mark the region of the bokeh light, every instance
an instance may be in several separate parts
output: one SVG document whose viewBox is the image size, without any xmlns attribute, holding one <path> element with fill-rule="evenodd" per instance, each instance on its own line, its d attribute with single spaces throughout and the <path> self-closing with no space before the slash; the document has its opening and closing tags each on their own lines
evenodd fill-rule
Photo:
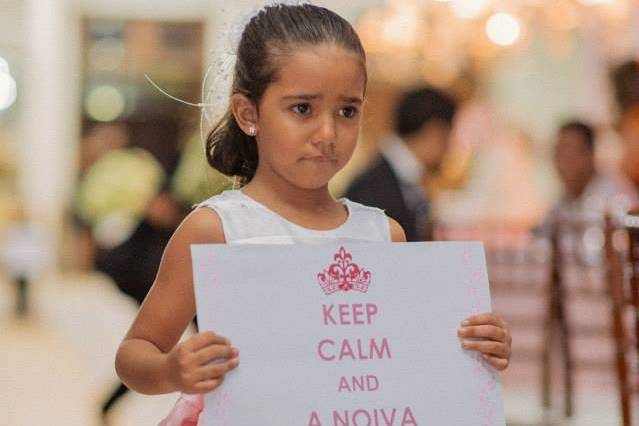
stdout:
<svg viewBox="0 0 639 426">
<path fill-rule="evenodd" d="M 496 44 L 503 46 L 508 46 L 514 44 L 519 38 L 521 32 L 521 28 L 518 20 L 514 16 L 507 13 L 500 12 L 495 14 L 489 18 L 486 24 L 486 33 L 489 39 Z"/>
<path fill-rule="evenodd" d="M 613 0 L 579 0 L 579 2 L 587 6 L 602 5 L 613 3 Z"/>
<path fill-rule="evenodd" d="M 478 17 L 482 15 L 486 11 L 489 4 L 489 0 L 452 0 L 451 3 L 452 8 L 456 16 L 465 19 L 473 19 Z"/>
<path fill-rule="evenodd" d="M 125 99 L 123 94 L 120 90 L 112 86 L 104 85 L 95 87 L 90 91 L 86 98 L 85 107 L 88 115 L 97 121 L 106 122 L 112 121 L 116 119 L 123 113 L 125 106 Z"/>
</svg>

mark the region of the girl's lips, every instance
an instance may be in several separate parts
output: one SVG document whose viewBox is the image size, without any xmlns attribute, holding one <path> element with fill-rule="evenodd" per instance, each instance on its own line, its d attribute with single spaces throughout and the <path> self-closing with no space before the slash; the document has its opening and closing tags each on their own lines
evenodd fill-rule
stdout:
<svg viewBox="0 0 639 426">
<path fill-rule="evenodd" d="M 316 156 L 306 156 L 301 159 L 303 160 L 321 162 L 333 162 L 337 160 L 334 156 L 318 155 Z"/>
</svg>

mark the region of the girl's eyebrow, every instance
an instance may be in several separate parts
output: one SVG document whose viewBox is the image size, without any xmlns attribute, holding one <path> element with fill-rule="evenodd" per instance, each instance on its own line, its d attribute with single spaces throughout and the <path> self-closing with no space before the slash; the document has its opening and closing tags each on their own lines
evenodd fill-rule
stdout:
<svg viewBox="0 0 639 426">
<path fill-rule="evenodd" d="M 349 97 L 341 96 L 340 99 L 341 100 L 346 102 L 347 103 L 362 104 L 364 100 L 358 97 Z"/>
<path fill-rule="evenodd" d="M 283 98 L 287 100 L 291 99 L 308 100 L 313 100 L 321 98 L 321 95 L 317 94 L 298 94 L 294 95 L 288 95 Z"/>
<path fill-rule="evenodd" d="M 319 99 L 323 97 L 319 94 L 298 94 L 296 95 L 287 95 L 282 99 L 289 100 L 304 100 L 309 101 Z M 364 102 L 361 98 L 357 97 L 340 96 L 340 100 L 348 103 L 361 104 Z"/>
</svg>

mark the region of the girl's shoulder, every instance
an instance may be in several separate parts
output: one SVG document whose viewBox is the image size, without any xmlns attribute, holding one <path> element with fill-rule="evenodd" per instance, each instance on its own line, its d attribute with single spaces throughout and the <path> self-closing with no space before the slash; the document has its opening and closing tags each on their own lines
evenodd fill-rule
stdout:
<svg viewBox="0 0 639 426">
<path fill-rule="evenodd" d="M 224 232 L 221 219 L 215 210 L 203 208 L 196 208 L 184 219 L 173 235 L 173 239 L 191 244 L 200 244 L 221 243 L 225 242 Z"/>
<path fill-rule="evenodd" d="M 372 224 L 374 227 L 383 229 L 383 233 L 390 236 L 390 242 L 405 242 L 406 240 L 405 233 L 401 225 L 394 219 L 387 215 L 385 211 L 382 209 L 352 201 L 346 198 L 341 198 L 342 202 L 348 205 L 349 212 L 355 216 L 354 220 L 359 222 Z"/>
<path fill-rule="evenodd" d="M 231 208 L 239 206 L 243 200 L 240 190 L 226 190 L 222 192 L 207 199 L 196 205 L 196 207 L 208 207 L 209 209 L 216 210 L 216 208 Z"/>
<path fill-rule="evenodd" d="M 269 214 L 262 206 L 248 198 L 239 190 L 227 190 L 208 199 L 200 203 L 196 207 L 196 211 L 205 211 L 216 216 L 216 225 L 227 243 L 231 243 L 272 230 L 276 226 Z M 202 215 L 205 221 L 207 216 Z"/>
<path fill-rule="evenodd" d="M 380 216 L 379 215 L 385 216 L 385 210 L 376 207 L 370 206 L 356 202 L 344 197 L 345 198 L 340 198 L 340 202 L 346 204 L 351 212 L 355 212 L 363 214 Z"/>
</svg>

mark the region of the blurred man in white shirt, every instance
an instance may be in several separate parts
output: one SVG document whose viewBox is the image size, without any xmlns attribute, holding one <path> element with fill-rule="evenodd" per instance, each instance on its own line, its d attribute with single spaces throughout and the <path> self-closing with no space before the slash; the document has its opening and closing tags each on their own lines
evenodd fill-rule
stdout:
<svg viewBox="0 0 639 426">
<path fill-rule="evenodd" d="M 598 171 L 595 162 L 595 134 L 593 130 L 588 124 L 578 121 L 571 121 L 562 125 L 558 132 L 554 158 L 555 166 L 563 188 L 563 192 L 560 199 L 551 210 L 545 221 L 545 225 L 549 226 L 553 221 L 560 221 L 576 223 L 589 223 L 601 221 L 608 213 L 616 220 L 620 220 L 625 214 L 637 201 L 637 196 L 630 183 L 626 181 L 621 177 Z"/>
</svg>

